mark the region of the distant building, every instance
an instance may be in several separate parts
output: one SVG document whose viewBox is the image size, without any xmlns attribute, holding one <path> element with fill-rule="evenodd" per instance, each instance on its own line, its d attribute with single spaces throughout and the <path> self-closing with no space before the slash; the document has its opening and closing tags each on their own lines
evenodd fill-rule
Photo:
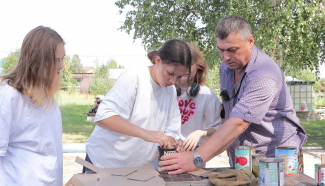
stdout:
<svg viewBox="0 0 325 186">
<path fill-rule="evenodd" d="M 93 67 L 82 67 L 82 70 L 86 73 L 94 73 L 95 72 L 95 68 Z"/>
</svg>

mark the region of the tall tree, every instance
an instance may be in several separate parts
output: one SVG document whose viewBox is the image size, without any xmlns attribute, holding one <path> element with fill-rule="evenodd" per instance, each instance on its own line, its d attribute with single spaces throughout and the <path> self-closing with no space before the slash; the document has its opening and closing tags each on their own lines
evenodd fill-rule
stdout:
<svg viewBox="0 0 325 186">
<path fill-rule="evenodd" d="M 61 75 L 62 85 L 60 86 L 64 87 L 69 86 L 74 86 L 78 85 L 77 81 L 74 79 L 73 79 L 71 74 L 72 70 L 71 69 L 72 63 L 69 56 L 65 56 L 64 60 L 63 61 L 63 70 L 62 68 L 60 75 Z"/>
<path fill-rule="evenodd" d="M 15 68 L 19 60 L 20 54 L 20 49 L 16 49 L 15 51 L 11 52 L 10 53 L 7 57 L 2 59 L 3 63 L 3 69 L 4 69 L 3 73 L 6 74 L 8 73 Z"/>
<path fill-rule="evenodd" d="M 113 82 L 109 79 L 109 69 L 115 69 L 117 66 L 117 64 L 115 60 L 111 59 L 110 60 L 105 63 L 107 64 L 102 64 L 100 65 L 98 60 L 95 61 L 96 66 L 96 70 L 95 75 L 91 82 L 89 86 L 89 92 L 92 94 L 96 95 L 101 94 L 105 95 L 111 88 L 113 86 Z"/>
<path fill-rule="evenodd" d="M 71 62 L 71 72 L 74 73 L 79 73 L 83 72 L 83 66 L 81 62 L 81 60 L 77 54 L 76 54 L 72 57 Z"/>
<path fill-rule="evenodd" d="M 309 67 L 318 70 L 319 65 L 325 62 L 325 55 L 324 40 L 325 42 L 324 0 L 322 5 L 321 1 L 303 0 L 272 0 L 268 1 L 262 0 L 230 0 L 228 1 L 222 0 L 118 0 L 115 4 L 119 7 L 121 15 L 127 8 L 125 23 L 119 28 L 130 34 L 132 30 L 134 39 L 141 38 L 143 44 L 147 50 L 158 49 L 164 41 L 174 38 L 179 38 L 197 44 L 203 53 L 209 65 L 220 63 L 221 59 L 217 50 L 216 45 L 215 29 L 218 22 L 225 16 L 234 14 L 239 15 L 247 19 L 252 28 L 256 44 L 284 68 L 291 68 L 296 69 Z"/>
</svg>

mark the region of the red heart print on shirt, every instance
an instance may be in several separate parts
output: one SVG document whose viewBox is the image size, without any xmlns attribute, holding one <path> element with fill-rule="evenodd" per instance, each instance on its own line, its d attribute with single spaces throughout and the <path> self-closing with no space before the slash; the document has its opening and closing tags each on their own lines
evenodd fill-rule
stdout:
<svg viewBox="0 0 325 186">
<path fill-rule="evenodd" d="M 179 106 L 182 119 L 182 124 L 184 124 L 188 121 L 193 117 L 197 110 L 197 102 L 195 100 L 189 99 L 184 100 L 180 97 L 178 97 L 177 100 L 178 100 L 178 104 Z"/>
</svg>

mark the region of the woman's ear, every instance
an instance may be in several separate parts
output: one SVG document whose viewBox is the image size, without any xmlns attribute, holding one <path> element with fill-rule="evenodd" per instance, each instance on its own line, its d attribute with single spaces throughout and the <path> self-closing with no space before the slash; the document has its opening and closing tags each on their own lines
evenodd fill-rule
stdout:
<svg viewBox="0 0 325 186">
<path fill-rule="evenodd" d="M 155 61 L 155 63 L 158 67 L 160 64 L 161 63 L 162 63 L 160 56 L 156 56 Z"/>
</svg>

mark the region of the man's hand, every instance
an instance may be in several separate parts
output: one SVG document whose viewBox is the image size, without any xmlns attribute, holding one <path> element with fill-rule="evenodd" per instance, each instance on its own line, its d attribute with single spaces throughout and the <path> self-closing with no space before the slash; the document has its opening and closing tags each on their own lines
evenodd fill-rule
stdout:
<svg viewBox="0 0 325 186">
<path fill-rule="evenodd" d="M 194 157 L 193 152 L 185 151 L 183 152 L 166 155 L 161 157 L 161 161 L 160 161 L 158 166 L 163 170 L 161 171 L 169 171 L 168 174 L 178 174 L 195 170 L 196 167 L 193 162 Z"/>
</svg>

